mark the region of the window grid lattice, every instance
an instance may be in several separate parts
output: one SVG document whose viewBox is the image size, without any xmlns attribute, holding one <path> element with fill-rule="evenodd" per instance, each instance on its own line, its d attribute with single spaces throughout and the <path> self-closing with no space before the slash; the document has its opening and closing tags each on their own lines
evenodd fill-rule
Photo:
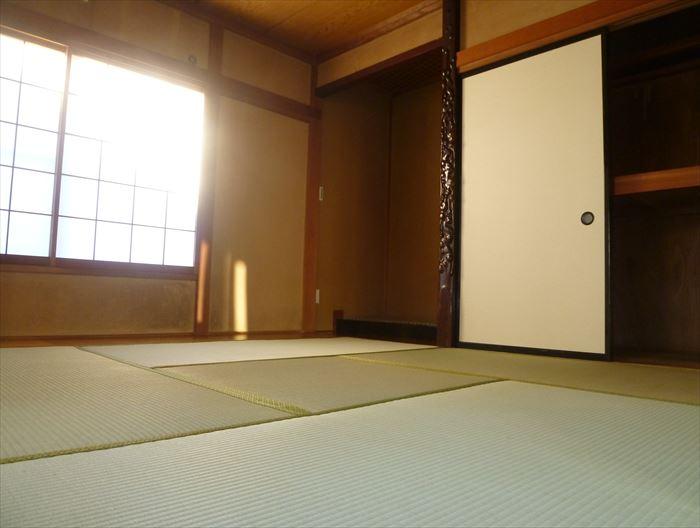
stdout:
<svg viewBox="0 0 700 528">
<path fill-rule="evenodd" d="M 38 105 L 39 110 L 23 119 L 22 93 L 25 86 L 41 95 L 51 92 L 45 84 L 25 79 L 26 48 L 41 49 L 38 45 L 3 36 L 3 45 L 9 42 L 17 48 L 22 45 L 19 75 L 0 75 L 3 85 L 2 104 L 2 182 L 0 192 L 0 253 L 47 257 L 51 246 L 52 214 L 56 217 L 56 258 L 172 265 L 191 267 L 194 263 L 195 227 L 197 204 L 203 106 L 202 94 L 95 60 L 79 57 L 68 66 L 70 88 L 64 96 L 65 76 L 53 80 L 52 100 Z M 154 117 L 148 122 L 149 105 L 154 108 L 153 115 L 163 118 L 164 126 L 177 129 L 172 113 L 179 117 L 183 131 L 163 137 L 176 141 L 171 150 L 160 147 L 145 153 L 145 168 L 138 165 L 140 158 L 109 134 L 110 119 L 101 120 L 98 105 L 109 105 L 103 93 L 104 81 L 97 75 L 89 76 L 91 69 L 123 84 L 126 101 L 116 101 L 121 93 L 107 90 L 116 106 L 128 113 L 130 105 L 139 98 L 136 90 L 141 87 L 145 93 L 136 117 L 147 115 L 145 128 L 153 127 Z M 36 179 L 43 176 L 47 184 L 43 190 L 25 192 L 29 199 L 50 204 L 48 208 L 36 204 L 29 211 L 18 207 L 17 179 L 29 170 Z M 43 218 L 42 237 L 26 226 L 12 225 L 22 220 L 23 214 Z M 22 160 L 18 154 L 18 139 L 33 135 L 34 144 Z M 60 176 L 58 211 L 53 210 L 54 179 L 58 169 Z M 173 103 L 171 111 L 153 97 L 170 94 Z M 55 167 L 59 134 L 62 135 L 62 167 Z M 168 167 L 175 176 L 154 168 L 159 160 L 170 160 Z M 66 53 L 44 47 L 57 58 L 60 54 L 64 73 L 66 69 Z M 133 144 L 144 143 L 145 134 L 135 130 Z M 66 108 L 63 130 L 59 130 L 60 107 Z M 37 247 L 28 248 L 13 243 L 13 238 L 18 238 Z M 52 102 L 59 110 L 51 121 L 47 119 Z M 153 175 L 164 185 L 152 185 Z M 47 143 L 53 143 L 53 152 L 46 152 Z M 78 90 L 72 89 L 76 72 Z M 171 180 L 185 185 L 173 187 Z M 7 108 L 14 110 L 13 116 L 7 114 Z M 141 123 L 134 121 L 134 129 Z M 13 103 L 14 87 L 17 93 Z"/>
</svg>

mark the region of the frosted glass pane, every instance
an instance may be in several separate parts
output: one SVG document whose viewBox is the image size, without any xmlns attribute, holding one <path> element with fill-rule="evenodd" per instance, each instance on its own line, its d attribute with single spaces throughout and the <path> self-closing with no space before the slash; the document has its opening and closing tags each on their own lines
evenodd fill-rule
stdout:
<svg viewBox="0 0 700 528">
<path fill-rule="evenodd" d="M 128 147 L 118 145 L 111 143 L 103 143 L 102 150 L 101 172 L 100 179 L 108 181 L 129 184 L 134 184 L 135 168 L 136 164 L 134 154 Z"/>
<path fill-rule="evenodd" d="M 169 180 L 171 173 L 165 167 L 168 157 L 164 152 L 158 152 L 153 150 L 140 156 L 136 173 L 136 184 L 140 186 L 166 190 L 169 190 Z M 174 155 L 174 149 L 171 154 Z"/>
<path fill-rule="evenodd" d="M 100 93 L 109 88 L 109 65 L 92 59 L 73 55 L 72 59 L 69 86 L 70 93 L 81 95 L 95 93 Z"/>
<path fill-rule="evenodd" d="M 8 219 L 9 215 L 8 211 L 4 211 L 0 210 L 0 253 L 5 253 L 6 251 L 7 232 L 8 224 Z"/>
<path fill-rule="evenodd" d="M 0 76 L 12 79 L 19 80 L 22 72 L 22 62 L 24 45 L 23 41 L 4 35 L 0 35 Z"/>
<path fill-rule="evenodd" d="M 16 211 L 34 212 L 38 213 L 51 214 L 52 210 L 53 198 L 54 175 L 49 173 L 37 172 L 19 169 L 15 169 L 13 179 L 12 187 L 11 210 Z"/>
<path fill-rule="evenodd" d="M 66 132 L 83 136 L 101 139 L 104 134 L 103 130 L 105 126 L 104 111 L 105 105 L 111 104 L 111 102 L 99 100 L 85 96 L 80 96 L 70 95 L 68 101 L 66 120 Z"/>
<path fill-rule="evenodd" d="M 62 258 L 70 258 L 91 260 L 93 256 L 95 225 L 95 221 L 59 217 L 56 252 L 56 256 Z"/>
<path fill-rule="evenodd" d="M 104 182 L 100 182 L 99 187 L 98 219 L 131 223 L 132 217 L 133 191 L 133 187 L 124 185 Z"/>
<path fill-rule="evenodd" d="M 28 85 L 22 85 L 20 99 L 19 124 L 31 126 L 54 131 L 58 129 L 59 118 L 61 102 L 61 93 Z"/>
<path fill-rule="evenodd" d="M 35 256 L 48 256 L 51 222 L 51 216 L 38 215 L 27 213 L 23 213 L 11 212 L 9 218 L 9 233 L 7 254 L 13 254 Z"/>
<path fill-rule="evenodd" d="M 134 226 L 132 236 L 131 261 L 137 263 L 162 264 L 163 255 L 164 229 L 152 228 L 148 227 Z"/>
<path fill-rule="evenodd" d="M 97 195 L 98 181 L 67 176 L 62 176 L 60 192 L 60 199 L 59 214 L 65 216 L 70 216 L 93 219 L 95 218 L 97 201 Z"/>
<path fill-rule="evenodd" d="M 78 137 L 65 134 L 62 174 L 67 174 L 97 179 L 99 175 L 100 165 L 100 141 Z"/>
<path fill-rule="evenodd" d="M 0 120 L 15 123 L 17 119 L 17 115 L 19 98 L 19 83 L 17 82 L 5 79 L 0 79 Z"/>
<path fill-rule="evenodd" d="M 6 165 L 12 165 L 13 163 L 15 136 L 16 126 L 14 125 L 4 123 L 0 123 L 0 163 Z"/>
<path fill-rule="evenodd" d="M 97 224 L 95 254 L 95 260 L 122 262 L 128 262 L 130 256 L 131 226 L 98 221 Z"/>
<path fill-rule="evenodd" d="M 164 264 L 168 265 L 189 266 L 193 266 L 194 262 L 194 248 L 195 234 L 192 232 L 182 231 L 166 230 L 165 257 Z"/>
<path fill-rule="evenodd" d="M 166 192 L 158 191 L 148 189 L 136 188 L 134 211 L 134 224 L 148 225 L 161 227 L 165 225 L 166 203 Z"/>
<path fill-rule="evenodd" d="M 195 230 L 197 211 L 197 203 L 198 197 L 194 193 L 189 195 L 183 194 L 175 194 L 171 193 L 168 197 L 167 212 L 167 227 L 172 228 L 190 230 Z"/>
<path fill-rule="evenodd" d="M 55 161 L 57 134 L 52 132 L 47 132 L 19 126 L 17 129 L 17 138 L 14 165 L 19 167 L 50 172 L 54 172 L 55 168 Z"/>
<path fill-rule="evenodd" d="M 26 41 L 24 53 L 24 62 L 22 74 L 22 82 L 32 84 L 59 91 L 63 91 L 66 62 L 65 53 L 53 49 L 40 46 Z"/>
<path fill-rule="evenodd" d="M 11 188 L 12 168 L 3 166 L 0 169 L 0 209 L 9 209 L 10 195 Z"/>
</svg>

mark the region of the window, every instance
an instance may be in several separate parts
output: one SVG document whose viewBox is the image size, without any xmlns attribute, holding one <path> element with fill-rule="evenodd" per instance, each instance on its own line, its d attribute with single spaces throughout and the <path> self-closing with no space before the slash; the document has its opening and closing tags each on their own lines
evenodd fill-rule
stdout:
<svg viewBox="0 0 700 528">
<path fill-rule="evenodd" d="M 0 81 L 1 118 L 0 253 L 43 257 L 192 267 L 194 263 L 196 218 L 202 150 L 204 98 L 201 92 L 90 58 L 2 35 Z"/>
</svg>

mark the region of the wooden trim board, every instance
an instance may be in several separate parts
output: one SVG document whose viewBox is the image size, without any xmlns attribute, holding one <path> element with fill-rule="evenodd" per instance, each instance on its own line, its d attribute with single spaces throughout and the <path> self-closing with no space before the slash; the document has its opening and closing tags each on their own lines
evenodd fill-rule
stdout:
<svg viewBox="0 0 700 528">
<path fill-rule="evenodd" d="M 13 347 L 58 346 L 80 346 L 92 344 L 97 345 L 122 344 L 159 343 L 201 342 L 214 341 L 266 340 L 277 339 L 322 338 L 334 337 L 331 332 L 322 332 L 304 333 L 297 330 L 290 330 L 286 331 L 271 332 L 261 331 L 242 334 L 233 332 L 213 332 L 205 336 L 197 336 L 191 333 L 115 334 L 93 335 L 58 335 L 36 336 L 0 336 L 0 347 L 6 348 Z"/>
<path fill-rule="evenodd" d="M 695 2 L 695 0 L 598 0 L 594 2 L 501 36 L 462 50 L 457 53 L 457 66 L 460 73 L 465 73 L 488 65 L 577 35 L 596 30 L 609 25 L 628 22 L 633 19 L 650 17 L 680 9 Z"/>
<path fill-rule="evenodd" d="M 302 103 L 232 78 L 226 77 L 218 73 L 212 73 L 211 78 L 211 85 L 219 94 L 228 97 L 277 113 L 299 120 L 307 122 L 320 118 L 321 113 L 320 109 Z"/>
<path fill-rule="evenodd" d="M 401 53 L 353 73 L 330 82 L 321 86 L 316 89 L 316 96 L 321 97 L 325 97 L 334 93 L 354 83 L 368 78 L 377 73 L 417 57 L 441 47 L 443 43 L 443 39 L 436 39 Z"/>
<path fill-rule="evenodd" d="M 131 263 L 121 263 L 86 261 L 71 261 L 65 264 L 60 262 L 54 266 L 50 264 L 48 257 L 31 257 L 15 255 L 4 255 L 0 267 L 0 273 L 24 273 L 57 274 L 89 276 L 128 277 L 174 280 L 185 280 L 192 281 L 196 280 L 196 272 L 191 268 L 184 268 L 165 266 Z"/>
<path fill-rule="evenodd" d="M 353 319 L 344 319 L 340 318 L 335 322 L 336 326 L 335 335 L 339 336 L 386 340 L 399 342 L 431 345 L 435 345 L 437 340 L 437 327 L 432 324 L 424 324 Z"/>
</svg>

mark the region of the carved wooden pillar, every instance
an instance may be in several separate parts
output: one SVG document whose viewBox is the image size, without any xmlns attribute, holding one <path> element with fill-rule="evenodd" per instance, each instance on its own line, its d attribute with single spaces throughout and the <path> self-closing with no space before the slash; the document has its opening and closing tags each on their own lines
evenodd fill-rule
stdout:
<svg viewBox="0 0 700 528">
<path fill-rule="evenodd" d="M 440 241 L 438 315 L 437 328 L 437 345 L 445 347 L 453 346 L 457 340 L 455 320 L 454 322 L 456 250 L 456 187 L 458 183 L 456 171 L 458 151 L 458 132 L 457 121 L 460 99 L 457 85 L 456 54 L 459 44 L 459 0 L 443 0 L 443 35 L 441 84 L 442 98 L 441 129 L 440 208 Z"/>
</svg>

